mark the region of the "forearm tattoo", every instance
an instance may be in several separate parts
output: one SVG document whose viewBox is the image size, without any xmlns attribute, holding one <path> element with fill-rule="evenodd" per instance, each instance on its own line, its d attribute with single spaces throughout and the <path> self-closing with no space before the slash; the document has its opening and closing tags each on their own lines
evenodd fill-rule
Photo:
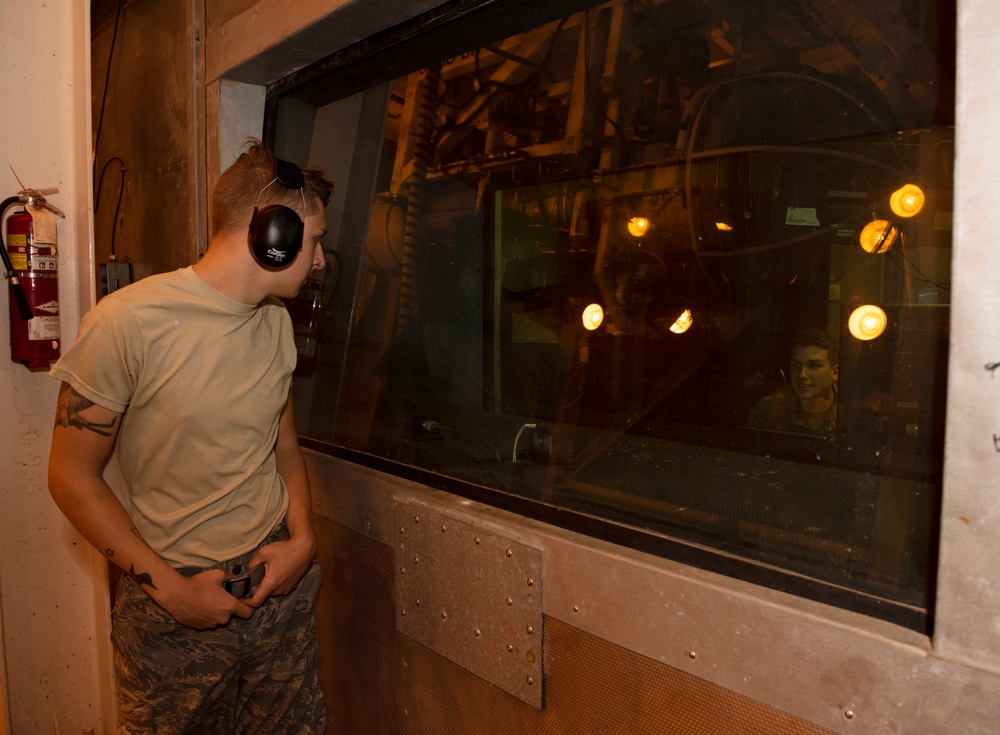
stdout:
<svg viewBox="0 0 1000 735">
<path fill-rule="evenodd" d="M 146 585 L 153 589 L 157 589 L 153 583 L 151 575 L 145 572 L 141 573 L 137 573 L 135 570 L 134 565 L 130 565 L 130 569 L 125 573 L 137 583 L 141 585 Z"/>
<path fill-rule="evenodd" d="M 146 572 L 136 572 L 133 563 L 128 570 L 123 570 L 125 574 L 137 583 L 141 585 L 145 584 L 153 589 L 157 589 L 150 574 Z M 132 527 L 131 532 L 144 543 L 146 543 L 136 527 Z M 106 556 L 110 558 L 115 556 L 114 548 L 108 547 L 105 551 Z"/>
<path fill-rule="evenodd" d="M 80 413 L 96 404 L 81 395 L 67 383 L 63 383 L 59 395 L 56 415 L 55 426 L 72 427 L 83 430 L 88 430 L 103 436 L 110 436 L 114 433 L 119 417 L 115 415 L 109 423 L 97 423 L 89 420 Z"/>
</svg>

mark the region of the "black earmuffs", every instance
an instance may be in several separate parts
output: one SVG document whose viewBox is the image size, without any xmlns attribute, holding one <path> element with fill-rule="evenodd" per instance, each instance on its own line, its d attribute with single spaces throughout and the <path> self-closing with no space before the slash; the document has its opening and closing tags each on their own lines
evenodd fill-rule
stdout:
<svg viewBox="0 0 1000 735">
<path fill-rule="evenodd" d="M 304 213 L 305 211 L 304 186 L 304 177 L 301 170 L 293 163 L 275 158 L 274 178 L 261 191 L 258 196 L 257 204 L 254 208 L 248 231 L 248 246 L 255 260 L 265 268 L 280 269 L 292 264 L 301 248 L 304 229 L 304 222 L 294 210 L 284 205 L 268 205 L 259 209 L 260 199 L 264 191 L 276 182 L 281 185 L 291 189 L 298 189 L 302 195 Z"/>
</svg>

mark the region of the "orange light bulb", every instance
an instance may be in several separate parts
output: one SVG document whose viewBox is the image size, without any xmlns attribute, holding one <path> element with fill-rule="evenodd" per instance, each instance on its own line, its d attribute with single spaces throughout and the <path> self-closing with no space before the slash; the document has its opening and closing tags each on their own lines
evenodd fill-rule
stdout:
<svg viewBox="0 0 1000 735">
<path fill-rule="evenodd" d="M 851 314 L 848 321 L 848 328 L 853 337 L 863 341 L 868 341 L 879 337 L 885 330 L 887 323 L 887 318 L 885 312 L 877 306 L 870 304 L 866 304 L 855 309 Z"/>
<path fill-rule="evenodd" d="M 592 303 L 585 308 L 582 314 L 582 321 L 584 328 L 590 331 L 596 330 L 603 322 L 604 316 L 604 310 L 598 303 Z"/>
<path fill-rule="evenodd" d="M 918 186 L 911 184 L 906 184 L 894 192 L 890 195 L 890 208 L 897 216 L 905 218 L 913 217 L 921 211 L 925 203 L 926 198 L 923 192 Z"/>
<path fill-rule="evenodd" d="M 898 233 L 888 220 L 878 219 L 870 222 L 862 229 L 859 239 L 861 247 L 868 253 L 879 254 L 886 252 L 893 246 Z"/>
<path fill-rule="evenodd" d="M 693 324 L 693 316 L 690 309 L 686 309 L 673 323 L 669 328 L 672 333 L 677 334 L 681 334 L 687 331 Z"/>
<path fill-rule="evenodd" d="M 641 237 L 646 234 L 650 225 L 649 220 L 643 217 L 634 217 L 629 220 L 627 227 L 630 234 L 635 237 Z"/>
</svg>

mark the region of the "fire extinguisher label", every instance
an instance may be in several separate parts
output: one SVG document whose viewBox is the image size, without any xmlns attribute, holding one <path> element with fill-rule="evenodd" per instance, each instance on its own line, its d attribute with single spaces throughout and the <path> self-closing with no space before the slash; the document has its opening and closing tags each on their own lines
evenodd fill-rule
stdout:
<svg viewBox="0 0 1000 735">
<path fill-rule="evenodd" d="M 51 300 L 45 303 L 36 305 L 33 307 L 37 310 L 45 311 L 51 314 L 57 314 L 59 310 L 59 305 L 57 301 Z"/>
<path fill-rule="evenodd" d="M 27 210 L 32 218 L 32 222 L 34 241 L 35 245 L 49 244 L 54 245 L 57 243 L 57 232 L 55 216 L 50 212 L 46 210 L 39 211 L 28 208 Z"/>
<path fill-rule="evenodd" d="M 60 325 L 58 316 L 37 316 L 28 321 L 29 341 L 45 341 L 58 340 L 60 337 Z"/>
<path fill-rule="evenodd" d="M 9 254 L 12 266 L 15 271 L 28 271 L 28 257 L 27 253 L 21 252 L 11 252 Z"/>
</svg>

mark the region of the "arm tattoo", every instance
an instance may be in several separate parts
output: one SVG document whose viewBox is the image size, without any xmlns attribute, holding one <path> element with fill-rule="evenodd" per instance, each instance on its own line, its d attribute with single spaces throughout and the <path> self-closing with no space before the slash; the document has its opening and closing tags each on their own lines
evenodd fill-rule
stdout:
<svg viewBox="0 0 1000 735">
<path fill-rule="evenodd" d="M 125 573 L 137 583 L 141 585 L 146 585 L 153 589 L 157 589 L 153 583 L 150 573 L 135 573 L 134 565 L 130 565 L 130 569 Z"/>
<path fill-rule="evenodd" d="M 123 573 L 141 585 L 146 585 L 155 590 L 157 588 L 153 583 L 151 575 L 145 572 L 141 573 L 136 572 L 133 564 L 131 564 L 129 569 Z M 146 543 L 137 528 L 133 526 L 130 530 L 133 534 L 145 544 Z M 113 548 L 109 547 L 104 551 L 108 557 L 112 557 L 116 554 Z"/>
<path fill-rule="evenodd" d="M 64 383 L 60 390 L 55 425 L 65 427 L 73 427 L 83 430 L 88 430 L 103 436 L 111 436 L 118 421 L 118 416 L 113 417 L 109 423 L 95 423 L 82 416 L 81 412 L 94 405 L 92 401 L 84 397 L 68 384 Z"/>
</svg>

